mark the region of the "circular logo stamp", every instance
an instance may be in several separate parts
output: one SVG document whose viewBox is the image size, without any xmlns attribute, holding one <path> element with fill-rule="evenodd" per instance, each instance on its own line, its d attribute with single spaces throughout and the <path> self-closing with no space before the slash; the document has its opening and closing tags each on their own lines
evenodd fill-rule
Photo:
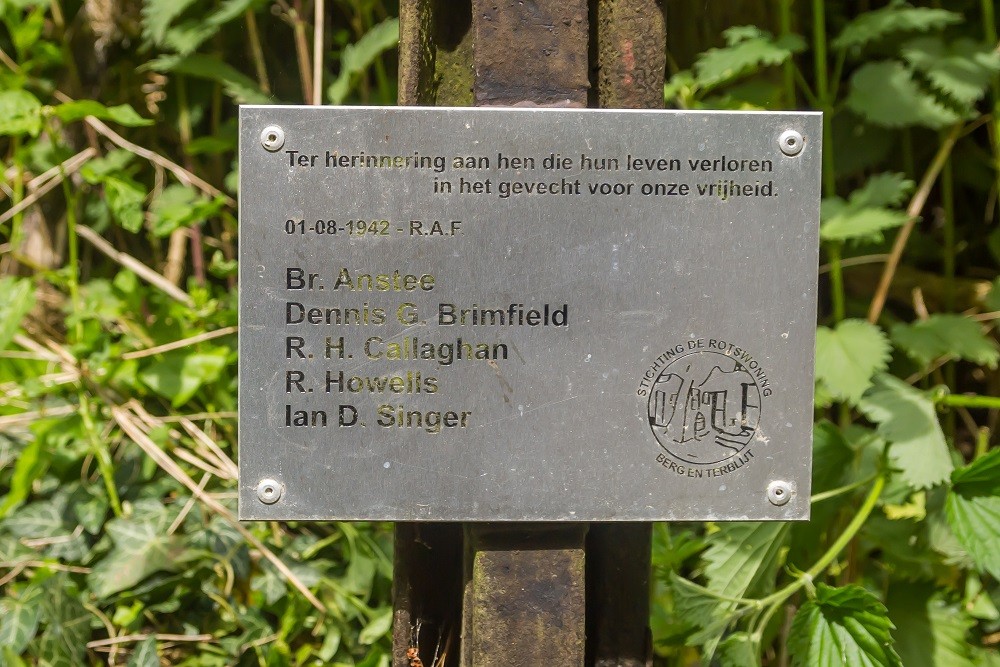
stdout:
<svg viewBox="0 0 1000 667">
<path fill-rule="evenodd" d="M 764 440 L 759 428 L 765 398 L 772 392 L 769 380 L 763 368 L 745 349 L 720 339 L 698 338 L 676 345 L 660 355 L 643 376 L 637 394 L 646 400 L 649 425 L 654 437 L 664 451 L 657 459 L 662 465 L 679 473 L 694 477 L 717 476 L 733 472 L 750 461 L 753 456 L 751 449 L 756 442 Z"/>
</svg>

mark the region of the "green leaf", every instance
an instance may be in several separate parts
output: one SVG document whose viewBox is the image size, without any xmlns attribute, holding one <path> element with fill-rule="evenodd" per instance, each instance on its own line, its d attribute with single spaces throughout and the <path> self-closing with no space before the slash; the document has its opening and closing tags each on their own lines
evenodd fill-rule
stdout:
<svg viewBox="0 0 1000 667">
<path fill-rule="evenodd" d="M 46 627 L 38 644 L 39 666 L 66 667 L 77 667 L 85 663 L 86 644 L 90 636 L 90 614 L 83 606 L 78 598 L 75 584 L 63 573 L 48 580 L 45 586 L 44 594 L 40 596 L 42 614 L 46 621 Z"/>
<path fill-rule="evenodd" d="M 153 234 L 158 237 L 167 237 L 177 228 L 202 222 L 218 213 L 224 206 L 224 201 L 220 199 L 209 200 L 193 188 L 177 184 L 173 184 L 165 188 L 152 203 L 149 209 Z"/>
<path fill-rule="evenodd" d="M 16 461 L 9 483 L 9 489 L 0 505 L 0 520 L 4 517 L 13 509 L 20 505 L 30 495 L 33 483 L 44 475 L 48 468 L 51 460 L 51 452 L 43 446 L 43 439 L 37 437 L 32 439 L 21 452 Z"/>
<path fill-rule="evenodd" d="M 751 667 L 761 664 L 749 634 L 745 632 L 737 632 L 730 635 L 719 644 L 716 655 L 720 667 Z"/>
<path fill-rule="evenodd" d="M 994 76 L 1000 72 L 1000 55 L 995 52 L 992 45 L 982 44 L 968 38 L 960 38 L 946 43 L 942 37 L 921 37 L 909 42 L 902 49 L 903 58 L 916 70 L 926 75 L 932 86 L 965 107 L 970 107 L 985 94 Z"/>
<path fill-rule="evenodd" d="M 778 564 L 777 557 L 787 539 L 789 524 L 780 522 L 761 522 L 757 523 L 723 523 L 720 529 L 706 538 L 708 548 L 702 553 L 709 590 L 731 598 L 745 597 L 748 592 L 761 592 L 762 583 L 770 584 Z"/>
<path fill-rule="evenodd" d="M 203 384 L 213 382 L 218 379 L 226 364 L 228 354 L 226 348 L 216 348 L 208 352 L 180 353 L 167 354 L 164 359 L 140 373 L 139 378 L 152 390 L 171 401 L 173 407 L 180 407 L 189 401 Z"/>
<path fill-rule="evenodd" d="M 870 387 L 875 373 L 885 370 L 889 361 L 891 347 L 883 331 L 877 326 L 860 319 L 849 319 L 841 322 L 833 329 L 819 326 L 816 337 L 816 377 L 835 398 L 854 404 L 859 402 L 863 393 Z"/>
<path fill-rule="evenodd" d="M 751 26 L 739 26 L 731 28 L 724 32 L 727 40 L 727 47 L 711 49 L 699 55 L 694 67 L 697 79 L 703 88 L 711 88 L 758 70 L 762 67 L 780 65 L 787 61 L 793 54 L 801 51 L 806 47 L 803 39 L 795 34 L 774 39 L 771 34 Z"/>
<path fill-rule="evenodd" d="M 905 212 L 879 208 L 866 208 L 855 211 L 846 211 L 833 216 L 822 223 L 820 235 L 824 241 L 841 241 L 853 239 L 878 239 L 881 231 L 902 226 L 908 218 Z"/>
<path fill-rule="evenodd" d="M 88 116 L 94 116 L 100 118 L 104 117 L 107 112 L 107 108 L 102 104 L 93 100 L 78 100 L 64 103 L 53 107 L 53 112 L 55 116 L 64 122 L 73 122 L 78 121 Z"/>
<path fill-rule="evenodd" d="M 370 621 L 365 626 L 361 631 L 357 641 L 364 645 L 369 645 L 377 641 L 386 635 L 391 628 L 393 612 L 391 608 L 387 607 L 378 611 Z"/>
<path fill-rule="evenodd" d="M 931 94 L 924 91 L 914 79 L 911 71 L 901 63 L 894 61 L 869 62 L 857 69 L 851 78 L 851 88 L 846 100 L 847 107 L 874 124 L 892 128 L 908 127 L 917 125 L 938 129 L 959 122 L 961 115 L 939 103 Z"/>
<path fill-rule="evenodd" d="M 183 13 L 196 0 L 143 0 L 143 6 L 141 11 L 142 19 L 142 31 L 144 39 L 155 44 L 162 45 L 166 36 L 167 31 L 171 23 Z"/>
<path fill-rule="evenodd" d="M 113 176 L 104 180 L 104 188 L 107 204 L 118 223 L 125 229 L 136 234 L 142 227 L 143 221 L 143 204 L 145 197 L 145 193 L 141 187 L 133 181 Z"/>
<path fill-rule="evenodd" d="M 690 633 L 686 643 L 690 645 L 705 645 L 704 653 L 708 655 L 714 654 L 714 649 L 729 623 L 730 615 L 734 607 L 734 603 L 721 600 L 709 591 L 671 572 L 670 583 L 673 598 L 675 615 L 687 628 Z"/>
<path fill-rule="evenodd" d="M 328 88 L 327 95 L 331 104 L 343 104 L 350 91 L 353 78 L 367 69 L 382 52 L 397 46 L 399 38 L 399 20 L 395 18 L 390 18 L 376 25 L 363 35 L 357 43 L 346 46 L 341 55 L 341 69 L 337 78 Z"/>
<path fill-rule="evenodd" d="M 978 566 L 987 571 L 995 578 L 1000 578 L 1000 449 L 994 449 L 967 466 L 954 471 L 951 478 L 952 485 L 946 498 L 946 510 L 948 523 L 956 537 Z"/>
<path fill-rule="evenodd" d="M 893 633 L 896 649 L 904 665 L 926 665 L 930 667 L 973 667 L 967 634 L 975 622 L 957 606 L 948 604 L 935 594 L 932 586 L 925 584 L 899 583 L 891 586 L 887 595 L 888 614 L 896 629 Z"/>
<path fill-rule="evenodd" d="M 857 16 L 846 25 L 831 45 L 836 49 L 848 49 L 862 47 L 874 42 L 878 42 L 888 35 L 905 32 L 922 32 L 941 28 L 962 22 L 962 15 L 940 9 L 924 8 L 916 8 L 898 2 L 873 11 L 859 12 Z"/>
<path fill-rule="evenodd" d="M 148 126 L 154 124 L 154 120 L 141 117 L 129 104 L 122 104 L 116 106 L 107 108 L 105 118 L 123 126 L 130 127 Z"/>
<path fill-rule="evenodd" d="M 166 512 L 153 519 L 135 521 L 124 519 L 113 519 L 104 527 L 114 543 L 114 548 L 95 566 L 87 577 L 89 589 L 99 598 L 103 599 L 133 586 L 154 572 L 174 569 L 176 557 L 182 548 L 175 537 L 166 534 L 168 524 Z"/>
<path fill-rule="evenodd" d="M 873 595 L 860 586 L 854 585 L 837 588 L 818 583 L 815 599 L 806 602 L 797 612 L 792 623 L 788 643 L 793 666 L 801 667 L 902 667 L 902 662 L 893 648 L 890 632 L 893 626 L 887 615 L 885 606 Z"/>
<path fill-rule="evenodd" d="M 823 200 L 821 210 L 821 238 L 830 241 L 857 239 L 881 241 L 881 230 L 897 227 L 905 223 L 908 218 L 904 212 L 887 208 L 899 205 L 913 188 L 914 183 L 898 173 L 884 173 L 871 176 L 862 187 L 854 191 L 846 202 L 837 196 Z"/>
<path fill-rule="evenodd" d="M 39 600 L 42 590 L 36 586 L 28 586 L 20 597 L 6 596 L 0 600 L 0 646 L 9 647 L 15 655 L 22 653 L 35 636 L 38 628 L 41 612 Z"/>
<path fill-rule="evenodd" d="M 35 96 L 25 90 L 8 90 L 0 92 L 0 135 L 17 135 L 28 134 L 36 137 L 42 128 L 42 105 Z"/>
<path fill-rule="evenodd" d="M 835 424 L 825 420 L 821 420 L 815 424 L 813 434 L 813 493 L 834 489 L 843 482 L 845 474 L 854 454 L 840 430 Z"/>
<path fill-rule="evenodd" d="M 126 667 L 159 667 L 160 663 L 159 657 L 157 653 L 157 645 L 155 637 L 150 636 L 137 643 L 134 648 L 132 654 L 129 659 Z"/>
<path fill-rule="evenodd" d="M 35 290 L 31 280 L 7 276 L 0 278 L 0 350 L 6 349 L 21 326 L 22 321 L 35 305 Z"/>
<path fill-rule="evenodd" d="M 225 93 L 239 104 L 265 104 L 272 103 L 272 99 L 261 91 L 257 83 L 253 80 L 218 58 L 202 54 L 192 54 L 184 56 L 164 56 L 148 62 L 143 68 L 161 72 L 170 72 L 176 74 L 183 74 L 220 83 Z"/>
<path fill-rule="evenodd" d="M 944 435 L 938 421 L 933 401 L 927 394 L 888 374 L 881 374 L 876 377 L 874 386 L 864 396 L 858 407 L 869 420 L 878 424 L 877 433 L 891 443 L 887 453 L 895 468 L 901 469 L 902 477 L 914 488 L 928 488 L 946 481 L 953 468 Z"/>
<path fill-rule="evenodd" d="M 978 365 L 996 369 L 1000 358 L 1000 353 L 995 342 L 983 332 L 980 324 L 974 320 L 960 315 L 946 314 L 935 314 L 924 320 L 909 324 L 897 323 L 891 328 L 891 336 L 894 343 L 922 366 L 927 367 L 938 358 L 949 357 L 970 361 Z"/>
</svg>

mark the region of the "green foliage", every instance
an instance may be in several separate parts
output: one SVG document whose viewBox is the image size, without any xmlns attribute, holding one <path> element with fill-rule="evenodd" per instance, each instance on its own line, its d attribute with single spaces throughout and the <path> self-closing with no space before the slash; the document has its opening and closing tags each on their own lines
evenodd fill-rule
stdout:
<svg viewBox="0 0 1000 667">
<path fill-rule="evenodd" d="M 816 372 L 817 380 L 832 397 L 857 404 L 866 390 L 871 387 L 873 375 L 887 367 L 890 354 L 890 344 L 880 328 L 861 320 L 845 320 L 837 325 L 835 329 L 820 326 L 817 332 Z"/>
<path fill-rule="evenodd" d="M 728 29 L 723 33 L 727 43 L 725 48 L 711 49 L 702 54 L 695 63 L 694 70 L 697 82 L 707 89 L 743 76 L 764 66 L 774 66 L 783 64 L 795 53 L 804 49 L 805 43 L 799 36 L 791 35 L 775 39 L 772 35 L 753 26 L 742 26 Z"/>
<path fill-rule="evenodd" d="M 788 646 L 795 666 L 814 667 L 839 667 L 845 665 L 872 667 L 893 667 L 903 665 L 892 646 L 890 631 L 894 627 L 888 617 L 885 606 L 871 593 L 859 586 L 853 585 L 837 588 L 820 583 L 816 589 L 815 597 L 804 604 L 798 611 L 792 623 Z"/>
<path fill-rule="evenodd" d="M 940 357 L 951 357 L 965 360 L 996 370 L 1000 355 L 996 342 L 984 332 L 981 326 L 975 321 L 963 316 L 946 314 L 936 314 L 925 320 L 921 320 L 910 324 L 898 323 L 892 327 L 891 336 L 894 344 L 923 366 L 927 366 Z"/>
<path fill-rule="evenodd" d="M 996 548 L 997 537 L 1000 533 L 1000 448 L 957 470 L 952 473 L 952 485 L 946 500 L 948 522 L 955 535 L 978 566 L 1000 580 L 1000 551 Z"/>
<path fill-rule="evenodd" d="M 344 103 L 351 90 L 353 81 L 368 68 L 387 50 L 397 46 L 399 38 L 399 19 L 388 19 L 368 30 L 355 44 L 346 45 L 341 55 L 340 72 L 337 78 L 330 86 L 327 93 L 330 103 L 339 105 Z"/>
</svg>

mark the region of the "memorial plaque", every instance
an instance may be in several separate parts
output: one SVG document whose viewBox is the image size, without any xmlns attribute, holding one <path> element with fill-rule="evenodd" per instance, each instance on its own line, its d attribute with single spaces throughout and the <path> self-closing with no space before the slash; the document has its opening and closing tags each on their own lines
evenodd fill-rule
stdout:
<svg viewBox="0 0 1000 667">
<path fill-rule="evenodd" d="M 822 119 L 819 113 L 795 113 L 244 106 L 240 112 L 240 515 L 242 519 L 523 521 L 794 520 L 809 517 Z"/>
</svg>

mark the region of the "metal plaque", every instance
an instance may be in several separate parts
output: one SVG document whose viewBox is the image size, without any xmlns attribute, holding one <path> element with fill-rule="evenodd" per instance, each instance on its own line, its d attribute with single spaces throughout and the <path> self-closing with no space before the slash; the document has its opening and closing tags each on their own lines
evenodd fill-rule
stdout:
<svg viewBox="0 0 1000 667">
<path fill-rule="evenodd" d="M 513 521 L 794 520 L 809 517 L 822 118 L 816 113 L 617 111 L 555 109 L 244 107 L 240 110 L 240 517 L 244 519 Z"/>
</svg>

